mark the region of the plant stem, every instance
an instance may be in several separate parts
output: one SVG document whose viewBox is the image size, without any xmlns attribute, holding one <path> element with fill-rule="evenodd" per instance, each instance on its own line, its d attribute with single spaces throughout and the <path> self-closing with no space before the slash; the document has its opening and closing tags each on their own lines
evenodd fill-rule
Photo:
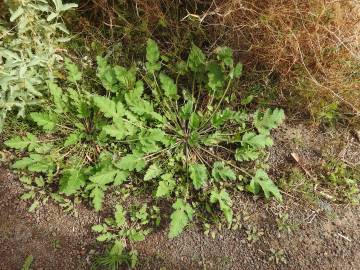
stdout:
<svg viewBox="0 0 360 270">
<path fill-rule="evenodd" d="M 227 86 L 224 92 L 224 93 L 221 98 L 215 109 L 208 119 L 201 125 L 200 130 L 210 121 L 216 112 L 217 112 L 221 105 L 226 95 L 229 90 L 231 85 L 232 80 L 231 78 L 228 82 Z"/>
<path fill-rule="evenodd" d="M 229 165 L 235 168 L 236 169 L 237 169 L 250 177 L 252 177 L 254 176 L 249 173 L 244 169 L 232 164 L 232 163 L 222 158 L 215 155 L 209 151 L 201 147 L 200 146 L 201 151 L 202 149 L 203 151 L 217 159 L 219 159 L 223 161 Z"/>
</svg>

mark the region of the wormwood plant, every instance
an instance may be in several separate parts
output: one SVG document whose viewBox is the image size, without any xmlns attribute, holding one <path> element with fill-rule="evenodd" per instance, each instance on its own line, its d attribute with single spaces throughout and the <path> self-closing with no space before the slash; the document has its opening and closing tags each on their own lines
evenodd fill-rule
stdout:
<svg viewBox="0 0 360 270">
<path fill-rule="evenodd" d="M 25 136 L 16 136 L 6 141 L 5 145 L 17 150 L 26 151 L 27 155 L 18 160 L 11 166 L 25 176 L 19 178 L 28 190 L 21 198 L 27 200 L 32 199 L 33 203 L 29 210 L 34 211 L 42 202 L 46 202 L 50 196 L 68 209 L 73 205 L 63 195 L 73 195 L 86 197 L 91 196 L 93 189 L 99 188 L 106 189 L 104 182 L 93 185 L 91 176 L 102 166 L 106 166 L 111 158 L 105 151 L 100 151 L 106 140 L 102 131 L 103 119 L 94 105 L 91 94 L 82 80 L 82 72 L 67 58 L 64 63 L 67 70 L 67 82 L 64 86 L 65 91 L 53 81 L 46 81 L 51 100 L 48 103 L 44 111 L 30 113 L 29 118 L 44 132 L 38 136 L 28 132 Z M 94 204 L 97 209 L 99 202 L 94 199 Z"/>
<path fill-rule="evenodd" d="M 195 216 L 206 220 L 217 216 L 221 210 L 229 227 L 233 221 L 231 194 L 239 184 L 244 184 L 249 192 L 258 194 L 262 191 L 266 198 L 273 196 L 280 201 L 281 197 L 279 190 L 264 170 L 265 166 L 261 161 L 267 147 L 273 144 L 270 134 L 271 129 L 275 128 L 284 120 L 284 113 L 280 109 L 249 112 L 231 100 L 234 83 L 241 75 L 242 64 L 234 64 L 231 48 L 219 47 L 209 59 L 195 44 L 190 50 L 187 61 L 173 62 L 165 56 L 161 56 L 157 43 L 148 40 L 145 64 L 128 68 L 110 65 L 105 58 L 99 56 L 97 74 L 106 95 L 91 94 L 76 65 L 66 61 L 67 74 L 66 92 L 52 81 L 48 81 L 48 87 L 52 97 L 51 109 L 30 114 L 31 119 L 47 133 L 39 139 L 33 134 L 13 138 L 5 142 L 7 146 L 20 150 L 26 150 L 28 154 L 14 163 L 13 167 L 32 177 L 27 183 L 32 189 L 29 198 L 38 198 L 33 190 L 39 188 L 53 194 L 53 198 L 70 196 L 89 198 L 97 211 L 101 210 L 106 190 L 114 186 L 120 186 L 125 189 L 131 186 L 150 193 L 153 197 L 152 204 L 156 206 L 163 202 L 171 202 L 172 208 L 169 237 L 177 237 Z M 104 240 L 118 241 L 126 239 L 134 240 L 121 224 L 105 222 L 101 230 L 97 227 Z M 41 176 L 43 181 L 35 180 Z M 111 227 L 111 233 L 106 229 Z"/>
<path fill-rule="evenodd" d="M 70 10 L 78 5 L 74 4 L 62 4 L 61 0 L 53 0 L 51 5 L 49 1 L 41 0 L 24 0 L 20 1 L 5 1 L 9 6 L 11 14 L 10 22 L 7 28 L 0 28 L 0 132 L 8 112 L 17 108 L 18 116 L 25 117 L 25 106 L 39 103 L 47 89 L 45 81 L 54 77 L 54 70 L 59 67 L 59 62 L 62 58 L 60 54 L 62 43 L 69 40 L 69 33 L 60 16 L 63 12 Z"/>
</svg>

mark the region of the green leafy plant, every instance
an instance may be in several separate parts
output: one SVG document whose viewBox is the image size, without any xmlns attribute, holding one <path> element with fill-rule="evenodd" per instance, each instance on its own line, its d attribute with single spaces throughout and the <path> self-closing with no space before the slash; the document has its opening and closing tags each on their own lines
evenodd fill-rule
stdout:
<svg viewBox="0 0 360 270">
<path fill-rule="evenodd" d="M 25 109 L 27 105 L 33 105 L 42 102 L 43 96 L 47 94 L 46 80 L 54 78 L 55 71 L 60 65 L 60 61 L 62 60 L 61 51 L 62 44 L 69 40 L 69 33 L 61 18 L 62 13 L 76 7 L 76 4 L 62 4 L 61 0 L 53 0 L 51 5 L 48 1 L 40 0 L 32 0 L 28 1 L 6 1 L 9 6 L 11 14 L 10 20 L 8 28 L 0 28 L 0 132 L 8 112 L 16 108 L 18 116 L 25 117 Z"/>
<path fill-rule="evenodd" d="M 118 270 L 120 266 L 126 266 L 130 268 L 134 268 L 136 266 L 138 259 L 138 255 L 136 251 L 134 250 L 127 252 L 124 248 L 123 244 L 119 241 L 115 241 L 111 248 L 107 250 L 105 254 L 101 256 L 96 257 L 95 260 L 95 266 L 100 267 L 104 267 L 105 269 Z"/>
<path fill-rule="evenodd" d="M 284 119 L 284 111 L 277 109 L 273 110 L 257 111 L 252 115 L 242 109 L 233 110 L 228 97 L 231 93 L 232 84 L 242 73 L 242 64 L 234 65 L 231 49 L 226 47 L 218 48 L 215 52 L 215 59 L 208 59 L 199 48 L 193 45 L 186 62 L 164 63 L 157 44 L 150 39 L 147 44 L 146 62 L 140 75 L 135 66 L 129 69 L 119 66 L 110 66 L 104 58 L 98 57 L 98 75 L 104 87 L 113 97 L 95 96 L 94 103 L 108 120 L 108 124 L 103 127 L 104 133 L 118 142 L 123 153 L 113 165 L 131 177 L 141 177 L 153 187 L 153 196 L 159 200 L 173 201 L 169 236 L 174 237 L 180 234 L 202 205 L 212 205 L 222 211 L 229 225 L 232 221 L 231 199 L 229 192 L 238 180 L 246 178 L 251 180 L 248 186 L 250 192 L 257 194 L 262 190 L 267 198 L 272 196 L 281 201 L 281 195 L 276 186 L 264 171 L 260 169 L 253 175 L 254 168 L 251 162 L 261 157 L 266 147 L 273 145 L 270 135 L 271 129 L 276 128 Z"/>
<path fill-rule="evenodd" d="M 268 260 L 270 262 L 275 262 L 276 265 L 283 264 L 287 264 L 287 260 L 285 255 L 285 251 L 282 249 L 276 249 L 270 248 L 271 255 Z"/>
<path fill-rule="evenodd" d="M 32 255 L 28 255 L 30 256 L 27 256 L 21 269 L 22 270 L 30 270 L 31 268 L 31 264 L 32 264 L 34 259 Z"/>
<path fill-rule="evenodd" d="M 135 267 L 137 260 L 137 252 L 133 250 L 128 251 L 132 242 L 143 241 L 145 237 L 151 230 L 149 227 L 151 223 L 158 224 L 158 216 L 153 214 L 154 208 L 150 209 L 147 204 L 143 204 L 140 208 L 136 208 L 129 212 L 124 209 L 122 205 L 118 204 L 115 206 L 114 217 L 112 218 L 106 218 L 104 223 L 95 225 L 91 229 L 100 235 L 96 239 L 101 242 L 108 242 L 112 243 L 112 248 L 107 253 L 96 260 L 97 264 L 108 267 L 111 269 L 118 269 L 119 266 L 124 264 L 130 267 Z"/>
<path fill-rule="evenodd" d="M 279 126 L 285 117 L 281 109 L 258 111 L 252 114 L 246 111 L 241 104 L 232 104 L 230 97 L 233 90 L 233 83 L 241 76 L 242 64 L 234 64 L 231 49 L 226 47 L 217 48 L 209 59 L 195 44 L 191 48 L 187 61 L 173 63 L 166 56 L 162 56 L 156 42 L 148 40 L 145 64 L 128 68 L 110 65 L 105 57 L 97 57 L 97 75 L 106 94 L 93 94 L 83 78 L 82 72 L 69 60 L 64 61 L 67 72 L 66 92 L 53 81 L 47 83 L 52 100 L 48 110 L 30 113 L 30 118 L 45 132 L 40 139 L 33 134 L 14 137 L 4 143 L 9 147 L 28 151 L 27 155 L 13 164 L 13 168 L 29 173 L 35 177 L 42 176 L 45 182 L 44 186 L 57 195 L 89 198 L 97 211 L 101 210 L 106 190 L 114 186 L 134 186 L 150 192 L 155 206 L 162 201 L 170 202 L 173 210 L 171 216 L 169 238 L 177 237 L 197 215 L 219 216 L 220 210 L 230 228 L 233 221 L 231 192 L 235 192 L 240 183 L 247 186 L 247 190 L 255 194 L 263 192 L 266 198 L 273 196 L 281 202 L 282 197 L 276 186 L 262 168 L 261 159 L 267 148 L 273 144 L 269 131 Z M 119 237 L 131 237 L 125 229 L 116 237 L 105 230 L 100 239 L 115 241 Z M 123 226 L 112 222 L 106 226 Z"/>
<path fill-rule="evenodd" d="M 325 184 L 333 188 L 333 195 L 335 195 L 334 199 L 336 200 L 349 202 L 357 205 L 360 201 L 360 197 L 359 180 L 358 181 L 359 173 L 356 167 L 352 168 L 348 165 L 341 161 L 334 159 L 329 159 L 323 166 L 323 173 L 322 177 Z"/>
<path fill-rule="evenodd" d="M 264 235 L 264 231 L 261 229 L 259 229 L 255 226 L 249 225 L 246 231 L 247 237 L 247 241 L 248 241 L 250 245 L 255 243 Z"/>
<path fill-rule="evenodd" d="M 281 232 L 285 232 L 289 234 L 293 233 L 293 232 L 299 228 L 298 224 L 291 222 L 287 213 L 280 213 L 276 219 L 277 226 L 279 231 Z"/>
</svg>

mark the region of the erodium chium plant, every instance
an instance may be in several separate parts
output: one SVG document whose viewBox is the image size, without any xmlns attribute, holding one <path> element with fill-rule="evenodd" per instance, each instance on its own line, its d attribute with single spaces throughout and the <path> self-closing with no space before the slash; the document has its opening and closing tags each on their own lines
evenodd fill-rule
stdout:
<svg viewBox="0 0 360 270">
<path fill-rule="evenodd" d="M 148 194 L 152 199 L 148 209 L 157 209 L 156 216 L 160 217 L 158 206 L 168 202 L 172 207 L 169 238 L 177 237 L 195 217 L 220 215 L 230 226 L 233 221 L 233 215 L 231 195 L 241 182 L 253 195 L 263 193 L 266 198 L 275 197 L 279 202 L 282 198 L 277 187 L 264 170 L 263 158 L 267 148 L 274 143 L 269 132 L 283 122 L 284 114 L 281 109 L 265 109 L 250 113 L 240 104 L 234 103 L 230 97 L 235 89 L 234 84 L 242 74 L 242 65 L 234 63 L 231 49 L 226 47 L 217 48 L 211 57 L 207 57 L 199 48 L 193 45 L 186 61 L 173 62 L 168 57 L 161 55 L 157 43 L 148 39 L 145 63 L 132 66 L 128 68 L 109 64 L 106 58 L 98 56 L 96 73 L 102 87 L 95 87 L 97 95 L 88 87 L 79 68 L 70 61 L 66 59 L 67 79 L 60 86 L 53 81 L 46 82 L 53 101 L 46 110 L 31 113 L 30 118 L 46 133 L 39 137 L 29 134 L 12 138 L 4 143 L 9 147 L 27 152 L 26 156 L 13 163 L 13 168 L 20 170 L 30 190 L 25 197 L 37 200 L 37 189 L 46 194 L 46 188 L 57 201 L 77 197 L 88 199 L 96 210 L 101 210 L 106 192 L 115 185 L 124 190 L 131 186 Z M 108 221 L 93 228 L 103 241 L 122 241 L 127 238 L 143 236 L 148 229 L 131 225 L 134 219 L 128 217 L 124 206 L 117 204 L 116 215 L 125 217 Z"/>
<path fill-rule="evenodd" d="M 108 120 L 107 124 L 103 128 L 104 133 L 115 140 L 119 145 L 119 150 L 114 157 L 113 165 L 95 176 L 112 181 L 120 176 L 125 182 L 135 178 L 143 179 L 139 184 L 146 183 L 152 187 L 152 194 L 156 200 L 171 201 L 172 209 L 169 237 L 174 237 L 180 234 L 188 223 L 196 216 L 199 209 L 220 209 L 230 225 L 233 219 L 232 202 L 229 192 L 238 181 L 248 181 L 247 190 L 255 194 L 263 192 L 266 198 L 273 196 L 278 200 L 282 199 L 279 190 L 263 169 L 256 169 L 251 161 L 259 159 L 267 147 L 273 144 L 270 134 L 271 129 L 275 128 L 284 120 L 284 113 L 281 109 L 257 111 L 252 115 L 242 109 L 232 110 L 229 99 L 234 81 L 242 75 L 242 65 L 233 63 L 232 49 L 225 47 L 217 48 L 213 59 L 208 59 L 198 47 L 192 46 L 187 62 L 179 62 L 172 68 L 161 55 L 158 46 L 152 39 L 147 42 L 146 63 L 142 68 L 144 72 L 137 72 L 138 68 L 134 66 L 128 69 L 120 66 L 110 66 L 104 58 L 98 57 L 98 76 L 110 96 L 94 96 L 94 103 Z"/>
<path fill-rule="evenodd" d="M 70 40 L 70 35 L 60 16 L 65 12 L 78 6 L 72 3 L 63 4 L 61 0 L 54 0 L 50 1 L 40 0 L 27 0 L 15 1 L 7 0 L 6 3 L 9 7 L 11 15 L 10 20 L 6 27 L 0 27 L 0 132 L 9 111 L 15 110 L 19 116 L 24 117 L 26 106 L 37 104 L 43 101 L 43 96 L 47 94 L 46 80 L 54 78 L 54 71 L 59 68 L 62 59 L 61 50 L 63 43 Z"/>
</svg>

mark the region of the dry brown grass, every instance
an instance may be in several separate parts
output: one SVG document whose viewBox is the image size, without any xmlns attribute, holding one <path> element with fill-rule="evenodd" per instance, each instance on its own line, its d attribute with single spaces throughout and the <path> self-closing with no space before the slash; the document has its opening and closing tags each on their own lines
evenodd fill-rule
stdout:
<svg viewBox="0 0 360 270">
<path fill-rule="evenodd" d="M 298 102 L 297 106 L 298 111 L 305 110 L 313 115 L 319 114 L 325 104 L 337 103 L 343 112 L 352 116 L 360 116 L 360 1 L 356 0 L 206 0 L 192 0 L 188 1 L 172 0 L 135 0 L 125 2 L 139 22 L 144 19 L 150 32 L 155 33 L 161 24 L 164 28 L 160 28 L 160 33 L 166 30 L 178 35 L 177 39 L 160 38 L 160 42 L 167 47 L 167 43 L 178 42 L 186 39 L 181 37 L 191 30 L 188 21 L 196 21 L 203 26 L 206 32 L 206 39 L 205 46 L 210 50 L 216 46 L 225 44 L 232 47 L 240 58 L 246 63 L 248 70 L 259 72 L 264 75 L 273 75 L 280 80 L 280 96 L 286 96 L 284 106 L 294 106 L 293 102 Z M 116 22 L 117 15 L 113 10 L 113 0 L 89 0 L 96 12 L 94 17 L 111 28 Z M 177 31 L 180 27 L 189 29 L 185 31 Z"/>
<path fill-rule="evenodd" d="M 324 0 L 257 0 L 253 1 L 231 0 L 213 1 L 212 10 L 205 21 L 217 38 L 217 42 L 226 43 L 239 50 L 239 53 L 249 66 L 255 70 L 259 70 L 280 75 L 282 83 L 282 90 L 291 95 L 297 95 L 307 101 L 303 104 L 312 112 L 318 111 L 321 103 L 319 99 L 344 105 L 343 110 L 353 115 L 360 116 L 360 2 L 349 0 L 338 1 Z"/>
</svg>

